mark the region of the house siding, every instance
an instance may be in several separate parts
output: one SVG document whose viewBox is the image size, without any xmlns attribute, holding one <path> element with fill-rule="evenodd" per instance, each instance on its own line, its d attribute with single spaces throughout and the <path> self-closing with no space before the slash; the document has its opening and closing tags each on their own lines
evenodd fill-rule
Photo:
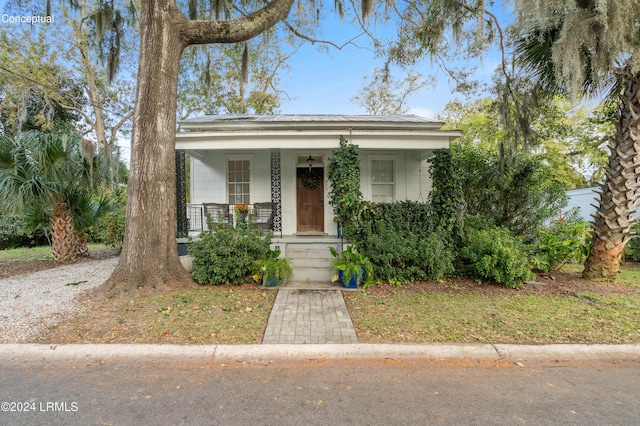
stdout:
<svg viewBox="0 0 640 426">
<path fill-rule="evenodd" d="M 271 162 L 269 149 L 250 152 L 244 151 L 210 151 L 201 159 L 191 158 L 191 202 L 197 204 L 208 202 L 227 203 L 226 174 L 226 159 L 243 158 L 251 158 L 251 202 L 268 202 L 271 196 L 270 175 Z M 433 155 L 433 150 L 360 150 L 361 174 L 361 190 L 365 199 L 371 200 L 371 178 L 370 165 L 372 159 L 392 159 L 394 163 L 395 201 L 409 200 L 426 201 L 432 186 L 432 182 L 428 169 L 427 159 Z M 307 156 L 310 152 L 302 150 L 281 150 L 281 197 L 282 231 L 284 235 L 294 234 L 297 230 L 296 203 L 296 173 L 298 156 Z M 331 235 L 337 235 L 337 227 L 333 220 L 333 208 L 328 204 L 329 196 L 329 186 L 327 166 L 331 154 L 331 150 L 314 150 L 313 155 L 322 155 L 324 171 L 324 226 L 325 232 Z"/>
<path fill-rule="evenodd" d="M 245 152 L 230 152 L 212 151 L 201 160 L 191 158 L 191 169 L 190 173 L 191 183 L 191 202 L 197 204 L 207 202 L 228 203 L 227 184 L 227 160 L 249 158 L 251 171 L 251 203 L 270 201 L 271 196 L 270 189 L 270 151 L 257 151 L 249 154 Z"/>
<path fill-rule="evenodd" d="M 378 159 L 390 159 L 394 161 L 395 201 L 413 200 L 420 201 L 426 201 L 432 186 L 432 182 L 427 161 L 433 154 L 433 150 L 415 151 L 391 151 L 387 150 L 383 151 L 368 150 L 360 152 L 361 168 L 361 191 L 365 199 L 372 200 L 371 169 L 371 160 Z"/>
</svg>

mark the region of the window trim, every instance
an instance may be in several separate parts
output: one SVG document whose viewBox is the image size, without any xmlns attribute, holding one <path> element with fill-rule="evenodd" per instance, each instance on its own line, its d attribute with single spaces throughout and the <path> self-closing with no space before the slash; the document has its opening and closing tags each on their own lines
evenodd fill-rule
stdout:
<svg viewBox="0 0 640 426">
<path fill-rule="evenodd" d="M 373 189 L 375 185 L 382 185 L 384 184 L 373 183 L 373 169 L 372 165 L 373 161 L 391 161 L 393 169 L 393 183 L 388 183 L 385 185 L 392 185 L 392 202 L 396 202 L 397 198 L 398 170 L 397 166 L 398 162 L 397 159 L 397 155 L 370 155 L 368 158 L 368 173 L 369 189 L 370 199 L 373 203 L 374 193 Z"/>
<path fill-rule="evenodd" d="M 225 183 L 225 187 L 224 191 L 225 203 L 229 203 L 231 206 L 235 204 L 229 202 L 230 193 L 229 190 L 229 161 L 249 161 L 249 198 L 250 204 L 254 199 L 254 184 L 253 186 L 254 179 L 253 170 L 254 160 L 253 155 L 228 155 L 224 157 L 225 165 L 225 173 L 224 177 Z"/>
</svg>

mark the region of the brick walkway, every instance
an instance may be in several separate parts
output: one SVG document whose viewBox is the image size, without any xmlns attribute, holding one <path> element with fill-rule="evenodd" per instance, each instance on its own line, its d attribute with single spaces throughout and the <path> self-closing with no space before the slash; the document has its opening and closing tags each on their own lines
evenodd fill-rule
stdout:
<svg viewBox="0 0 640 426">
<path fill-rule="evenodd" d="M 321 290 L 293 289 L 281 288 L 278 292 L 268 323 L 263 340 L 264 344 L 283 344 L 358 343 L 354 327 L 340 290 Z"/>
</svg>

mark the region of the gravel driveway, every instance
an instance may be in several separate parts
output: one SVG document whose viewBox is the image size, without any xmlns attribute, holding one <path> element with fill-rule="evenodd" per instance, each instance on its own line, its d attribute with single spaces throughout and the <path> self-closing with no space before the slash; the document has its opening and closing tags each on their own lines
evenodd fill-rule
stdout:
<svg viewBox="0 0 640 426">
<path fill-rule="evenodd" d="M 0 343 L 22 343 L 44 331 L 49 326 L 82 309 L 78 301 L 78 296 L 103 283 L 113 271 L 117 262 L 117 258 L 107 259 L 62 266 L 29 274 L 14 276 L 0 280 Z"/>
</svg>

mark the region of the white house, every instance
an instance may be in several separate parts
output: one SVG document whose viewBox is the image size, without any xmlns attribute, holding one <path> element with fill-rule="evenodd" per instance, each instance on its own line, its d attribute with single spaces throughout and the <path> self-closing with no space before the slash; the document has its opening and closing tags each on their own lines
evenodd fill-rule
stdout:
<svg viewBox="0 0 640 426">
<path fill-rule="evenodd" d="M 567 207 L 564 209 L 567 213 L 574 209 L 577 209 L 577 214 L 582 220 L 590 222 L 593 220 L 592 216 L 596 213 L 598 202 L 598 198 L 597 187 L 592 187 L 588 188 L 584 188 L 565 191 L 568 198 Z"/>
<path fill-rule="evenodd" d="M 333 220 L 333 209 L 328 203 L 329 185 L 326 168 L 333 151 L 338 148 L 341 136 L 360 147 L 361 190 L 365 199 L 377 202 L 389 202 L 403 200 L 427 200 L 431 185 L 427 161 L 433 154 L 433 149 L 448 148 L 451 140 L 460 136 L 460 132 L 440 129 L 444 123 L 411 115 L 373 116 L 363 115 L 215 115 L 180 121 L 176 141 L 176 150 L 183 150 L 191 158 L 188 214 L 190 234 L 198 233 L 203 229 L 202 216 L 204 210 L 214 213 L 221 210 L 225 220 L 238 220 L 233 207 L 243 201 L 257 212 L 259 224 L 274 231 L 274 243 L 291 258 L 293 252 L 312 243 L 323 244 L 323 249 L 339 241 L 337 224 Z"/>
</svg>

